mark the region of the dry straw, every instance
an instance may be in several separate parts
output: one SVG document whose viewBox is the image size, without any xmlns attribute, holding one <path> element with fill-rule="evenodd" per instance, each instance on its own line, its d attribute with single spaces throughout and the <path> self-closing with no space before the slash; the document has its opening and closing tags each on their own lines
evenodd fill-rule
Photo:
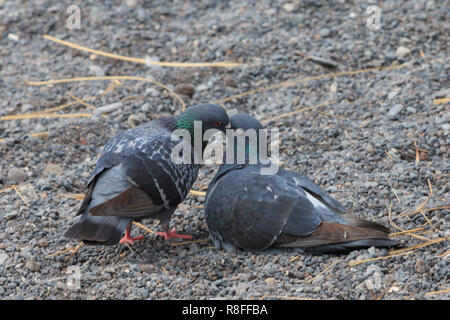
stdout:
<svg viewBox="0 0 450 320">
<path fill-rule="evenodd" d="M 2 189 L 0 189 L 0 193 L 7 192 L 11 190 L 13 190 L 18 187 L 15 185 Z"/>
<path fill-rule="evenodd" d="M 392 255 L 400 253 L 407 251 L 415 250 L 421 248 L 438 243 L 445 241 L 449 239 L 449 237 L 441 237 L 439 238 L 423 242 L 419 244 L 409 247 L 391 251 L 390 254 Z"/>
<path fill-rule="evenodd" d="M 443 241 L 448 240 L 448 237 L 442 237 L 440 238 L 434 239 L 429 241 L 423 242 L 417 245 L 409 247 L 391 251 L 389 255 L 367 259 L 349 262 L 348 265 L 350 267 L 369 262 L 381 260 L 388 259 L 393 257 L 406 255 L 414 252 L 414 250 L 428 246 L 434 244 L 439 243 Z"/>
<path fill-rule="evenodd" d="M 446 289 L 438 291 L 430 292 L 425 293 L 425 295 L 430 295 L 439 294 L 446 293 L 450 293 L 450 289 Z"/>
<path fill-rule="evenodd" d="M 171 246 L 178 246 L 190 244 L 197 243 L 207 242 L 209 240 L 205 239 L 197 239 L 199 240 L 195 240 L 182 242 L 171 243 Z"/>
<path fill-rule="evenodd" d="M 16 115 L 10 115 L 1 117 L 0 120 L 20 120 L 27 119 L 46 118 L 73 118 L 86 117 L 90 117 L 93 115 L 90 113 L 86 113 L 66 114 L 50 113 L 46 112 L 43 112 L 39 113 L 28 114 Z"/>
<path fill-rule="evenodd" d="M 83 105 L 92 110 L 96 110 L 97 109 L 93 106 L 87 103 L 85 100 L 81 99 L 80 99 L 75 96 L 69 91 L 66 91 L 67 95 L 77 102 Z"/>
<path fill-rule="evenodd" d="M 72 198 L 78 200 L 83 200 L 85 196 L 84 194 L 80 193 L 75 194 L 73 193 L 67 193 L 63 194 L 58 194 L 58 196 L 60 196 Z"/>
<path fill-rule="evenodd" d="M 27 84 L 34 86 L 38 86 L 47 85 L 67 83 L 74 82 L 90 81 L 107 80 L 130 80 L 148 82 L 159 86 L 166 90 L 176 98 L 180 103 L 182 107 L 182 110 L 185 110 L 186 106 L 183 100 L 172 90 L 165 85 L 157 81 L 151 80 L 143 77 L 131 76 L 103 76 L 101 77 L 80 77 L 64 79 L 53 80 L 43 81 L 27 81 Z"/>
<path fill-rule="evenodd" d="M 323 270 L 313 277 L 308 279 L 303 283 L 308 284 L 312 282 L 322 274 L 327 271 L 330 273 L 331 273 L 331 269 L 339 262 L 340 262 L 340 259 L 338 259 L 329 266 L 328 268 L 326 265 L 324 270 Z"/>
<path fill-rule="evenodd" d="M 409 65 L 409 63 L 405 63 L 400 65 L 392 65 L 384 67 L 372 68 L 363 69 L 346 71 L 333 73 L 292 80 L 290 80 L 277 84 L 261 88 L 259 88 L 248 91 L 215 101 L 215 103 L 221 103 L 235 99 L 244 97 L 255 93 L 264 92 L 269 90 L 276 89 L 283 87 L 291 87 L 303 82 L 326 79 L 344 76 L 348 75 L 352 75 L 371 72 L 378 71 L 382 71 L 398 69 L 403 68 Z"/>
<path fill-rule="evenodd" d="M 75 247 L 70 247 L 64 250 L 59 251 L 48 255 L 46 256 L 47 258 L 58 255 L 69 252 L 71 252 L 72 257 L 84 244 L 84 242 L 82 241 Z"/>
<path fill-rule="evenodd" d="M 264 123 L 276 120 L 287 117 L 295 115 L 299 113 L 314 109 L 331 104 L 336 102 L 334 99 L 333 101 L 329 101 L 315 105 L 309 107 L 305 107 L 288 113 L 283 114 L 267 119 L 262 120 L 261 122 Z"/>
<path fill-rule="evenodd" d="M 109 58 L 131 62 L 136 63 L 148 65 L 152 65 L 164 67 L 178 67 L 187 68 L 210 67 L 216 67 L 229 68 L 236 67 L 240 66 L 240 63 L 228 61 L 218 62 L 203 63 L 181 62 L 167 62 L 153 61 L 148 59 L 138 58 L 129 57 L 115 54 L 93 49 L 72 43 L 72 42 L 61 40 L 48 35 L 43 35 L 44 39 L 46 39 L 75 49 L 92 53 L 101 56 L 109 57 Z"/>
<path fill-rule="evenodd" d="M 136 226 L 152 234 L 156 234 L 157 233 L 153 230 L 145 226 L 138 222 L 134 221 L 131 223 Z"/>
<path fill-rule="evenodd" d="M 189 193 L 190 195 L 202 197 L 200 196 L 206 196 L 206 192 L 193 190 L 190 190 Z"/>
<path fill-rule="evenodd" d="M 446 98 L 435 99 L 433 103 L 436 105 L 443 104 L 450 102 L 450 97 L 444 97 Z"/>
<path fill-rule="evenodd" d="M 392 226 L 396 229 L 401 231 L 402 233 L 407 234 L 416 238 L 427 241 L 429 240 L 428 238 L 409 232 L 406 230 L 400 227 L 392 220 L 391 216 L 392 210 L 391 212 L 392 204 L 390 204 L 389 207 L 388 216 L 391 226 Z"/>
</svg>

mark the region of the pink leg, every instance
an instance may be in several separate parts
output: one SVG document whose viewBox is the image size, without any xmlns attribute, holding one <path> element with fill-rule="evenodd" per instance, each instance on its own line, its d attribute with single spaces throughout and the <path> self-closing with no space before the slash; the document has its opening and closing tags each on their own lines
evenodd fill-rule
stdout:
<svg viewBox="0 0 450 320">
<path fill-rule="evenodd" d="M 136 237 L 131 237 L 131 224 L 129 224 L 126 229 L 125 234 L 122 238 L 119 243 L 121 244 L 125 244 L 127 243 L 131 245 L 133 245 L 135 240 L 140 240 L 146 238 L 142 235 L 140 235 Z"/>
<path fill-rule="evenodd" d="M 176 238 L 188 239 L 192 239 L 192 236 L 190 235 L 182 235 L 174 233 L 176 232 L 175 228 L 173 228 L 170 230 L 161 232 L 157 232 L 157 235 L 163 236 L 165 239 Z"/>
</svg>

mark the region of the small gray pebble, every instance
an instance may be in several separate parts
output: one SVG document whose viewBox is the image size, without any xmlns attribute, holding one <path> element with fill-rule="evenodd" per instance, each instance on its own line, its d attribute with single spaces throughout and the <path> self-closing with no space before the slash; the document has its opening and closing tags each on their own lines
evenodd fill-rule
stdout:
<svg viewBox="0 0 450 320">
<path fill-rule="evenodd" d="M 10 183 L 13 184 L 19 184 L 27 179 L 28 176 L 26 172 L 23 168 L 19 168 L 13 167 L 8 172 L 7 178 Z"/>
<path fill-rule="evenodd" d="M 388 116 L 392 118 L 396 116 L 400 113 L 403 108 L 404 107 L 400 104 L 397 104 L 390 108 L 390 109 L 388 113 Z"/>
</svg>

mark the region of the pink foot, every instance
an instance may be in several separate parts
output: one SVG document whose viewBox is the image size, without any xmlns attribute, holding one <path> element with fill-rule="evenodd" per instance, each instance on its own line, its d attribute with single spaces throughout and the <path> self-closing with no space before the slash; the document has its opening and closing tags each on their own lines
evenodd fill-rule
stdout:
<svg viewBox="0 0 450 320">
<path fill-rule="evenodd" d="M 175 231 L 176 231 L 175 228 L 170 229 L 172 230 L 161 232 L 157 232 L 157 235 L 163 236 L 165 239 L 176 238 L 188 239 L 192 239 L 192 236 L 190 235 L 184 235 L 176 234 Z"/>
<path fill-rule="evenodd" d="M 128 237 L 124 236 L 120 241 L 120 242 L 118 243 L 123 244 L 129 243 L 127 244 L 133 245 L 136 240 L 140 240 L 146 238 L 142 235 L 138 235 L 140 236 L 132 237 Z"/>
<path fill-rule="evenodd" d="M 135 240 L 140 240 L 146 238 L 142 235 L 140 235 L 135 237 L 131 237 L 130 230 L 131 232 L 131 225 L 129 225 L 126 230 L 125 233 L 125 234 L 119 242 L 121 244 L 128 244 L 133 245 Z"/>
</svg>

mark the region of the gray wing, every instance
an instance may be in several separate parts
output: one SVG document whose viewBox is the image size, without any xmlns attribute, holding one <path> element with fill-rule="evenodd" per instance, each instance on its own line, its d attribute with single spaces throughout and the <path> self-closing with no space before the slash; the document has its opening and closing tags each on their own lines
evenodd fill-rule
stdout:
<svg viewBox="0 0 450 320">
<path fill-rule="evenodd" d="M 332 210 L 341 213 L 345 213 L 346 211 L 345 207 L 337 201 L 337 200 L 330 196 L 312 181 L 306 177 L 301 175 L 296 172 L 280 169 L 277 174 L 277 175 L 282 177 L 293 183 L 299 187 L 304 189 L 308 191 L 312 195 Z"/>
<path fill-rule="evenodd" d="M 123 159 L 150 144 L 155 139 L 171 136 L 165 129 L 160 127 L 156 123 L 150 122 L 150 123 L 131 129 L 120 132 L 115 136 L 108 140 L 104 147 L 103 151 L 88 181 L 89 186 L 103 170 L 110 168 L 121 163 Z"/>
<path fill-rule="evenodd" d="M 313 228 L 311 234 L 303 234 L 297 231 L 304 229 L 304 204 L 297 205 L 291 213 L 283 231 L 279 236 L 274 244 L 275 246 L 288 247 L 301 247 L 319 253 L 341 253 L 356 249 L 365 248 L 372 246 L 383 247 L 396 245 L 398 242 L 388 238 L 388 229 L 377 223 L 358 218 L 347 214 L 342 214 L 343 208 L 337 201 L 326 194 L 310 180 L 294 172 L 286 171 L 282 171 L 280 175 L 288 181 L 295 183 L 298 189 L 306 196 L 307 200 L 319 219 L 320 224 Z"/>
<path fill-rule="evenodd" d="M 346 213 L 346 209 L 336 200 L 327 194 L 313 182 L 307 178 L 295 172 L 284 170 L 279 170 L 278 175 L 291 182 L 295 183 L 299 189 L 303 190 L 310 202 L 314 207 L 321 220 L 325 222 L 337 223 L 367 228 L 377 229 L 383 232 L 389 232 L 389 229 L 377 223 L 358 218 L 344 213 Z"/>
<path fill-rule="evenodd" d="M 297 217 L 291 217 L 292 210 L 302 210 L 302 227 L 294 231 L 299 234 L 310 234 L 320 224 L 320 220 L 304 194 L 298 191 L 296 186 L 277 176 L 262 176 L 252 167 L 247 167 L 242 169 L 229 171 L 218 182 L 210 193 L 206 203 L 206 220 L 213 239 L 217 246 L 224 242 L 243 249 L 261 250 L 271 246 L 285 227 L 293 219 L 297 221 Z"/>
<path fill-rule="evenodd" d="M 195 181 L 198 171 L 198 165 L 192 164 L 176 164 L 171 159 L 171 152 L 174 146 L 180 142 L 173 141 L 168 137 L 163 136 L 152 140 L 151 143 L 145 145 L 132 154 L 125 156 L 119 165 L 114 167 L 120 168 L 120 173 L 117 177 L 118 182 L 127 181 L 129 186 L 103 203 L 93 207 L 89 211 L 94 215 L 138 217 L 150 216 L 157 213 L 174 208 L 183 201 Z"/>
<path fill-rule="evenodd" d="M 87 193 L 77 213 L 77 215 L 83 214 L 89 206 L 92 199 L 92 192 L 100 175 L 105 171 L 119 165 L 126 157 L 134 154 L 144 144 L 149 142 L 148 139 L 143 138 L 151 132 L 147 133 L 144 126 L 140 126 L 132 129 L 120 132 L 115 136 L 108 140 L 104 147 L 103 151 L 98 160 L 95 167 L 88 180 L 87 184 L 89 188 Z"/>
</svg>

